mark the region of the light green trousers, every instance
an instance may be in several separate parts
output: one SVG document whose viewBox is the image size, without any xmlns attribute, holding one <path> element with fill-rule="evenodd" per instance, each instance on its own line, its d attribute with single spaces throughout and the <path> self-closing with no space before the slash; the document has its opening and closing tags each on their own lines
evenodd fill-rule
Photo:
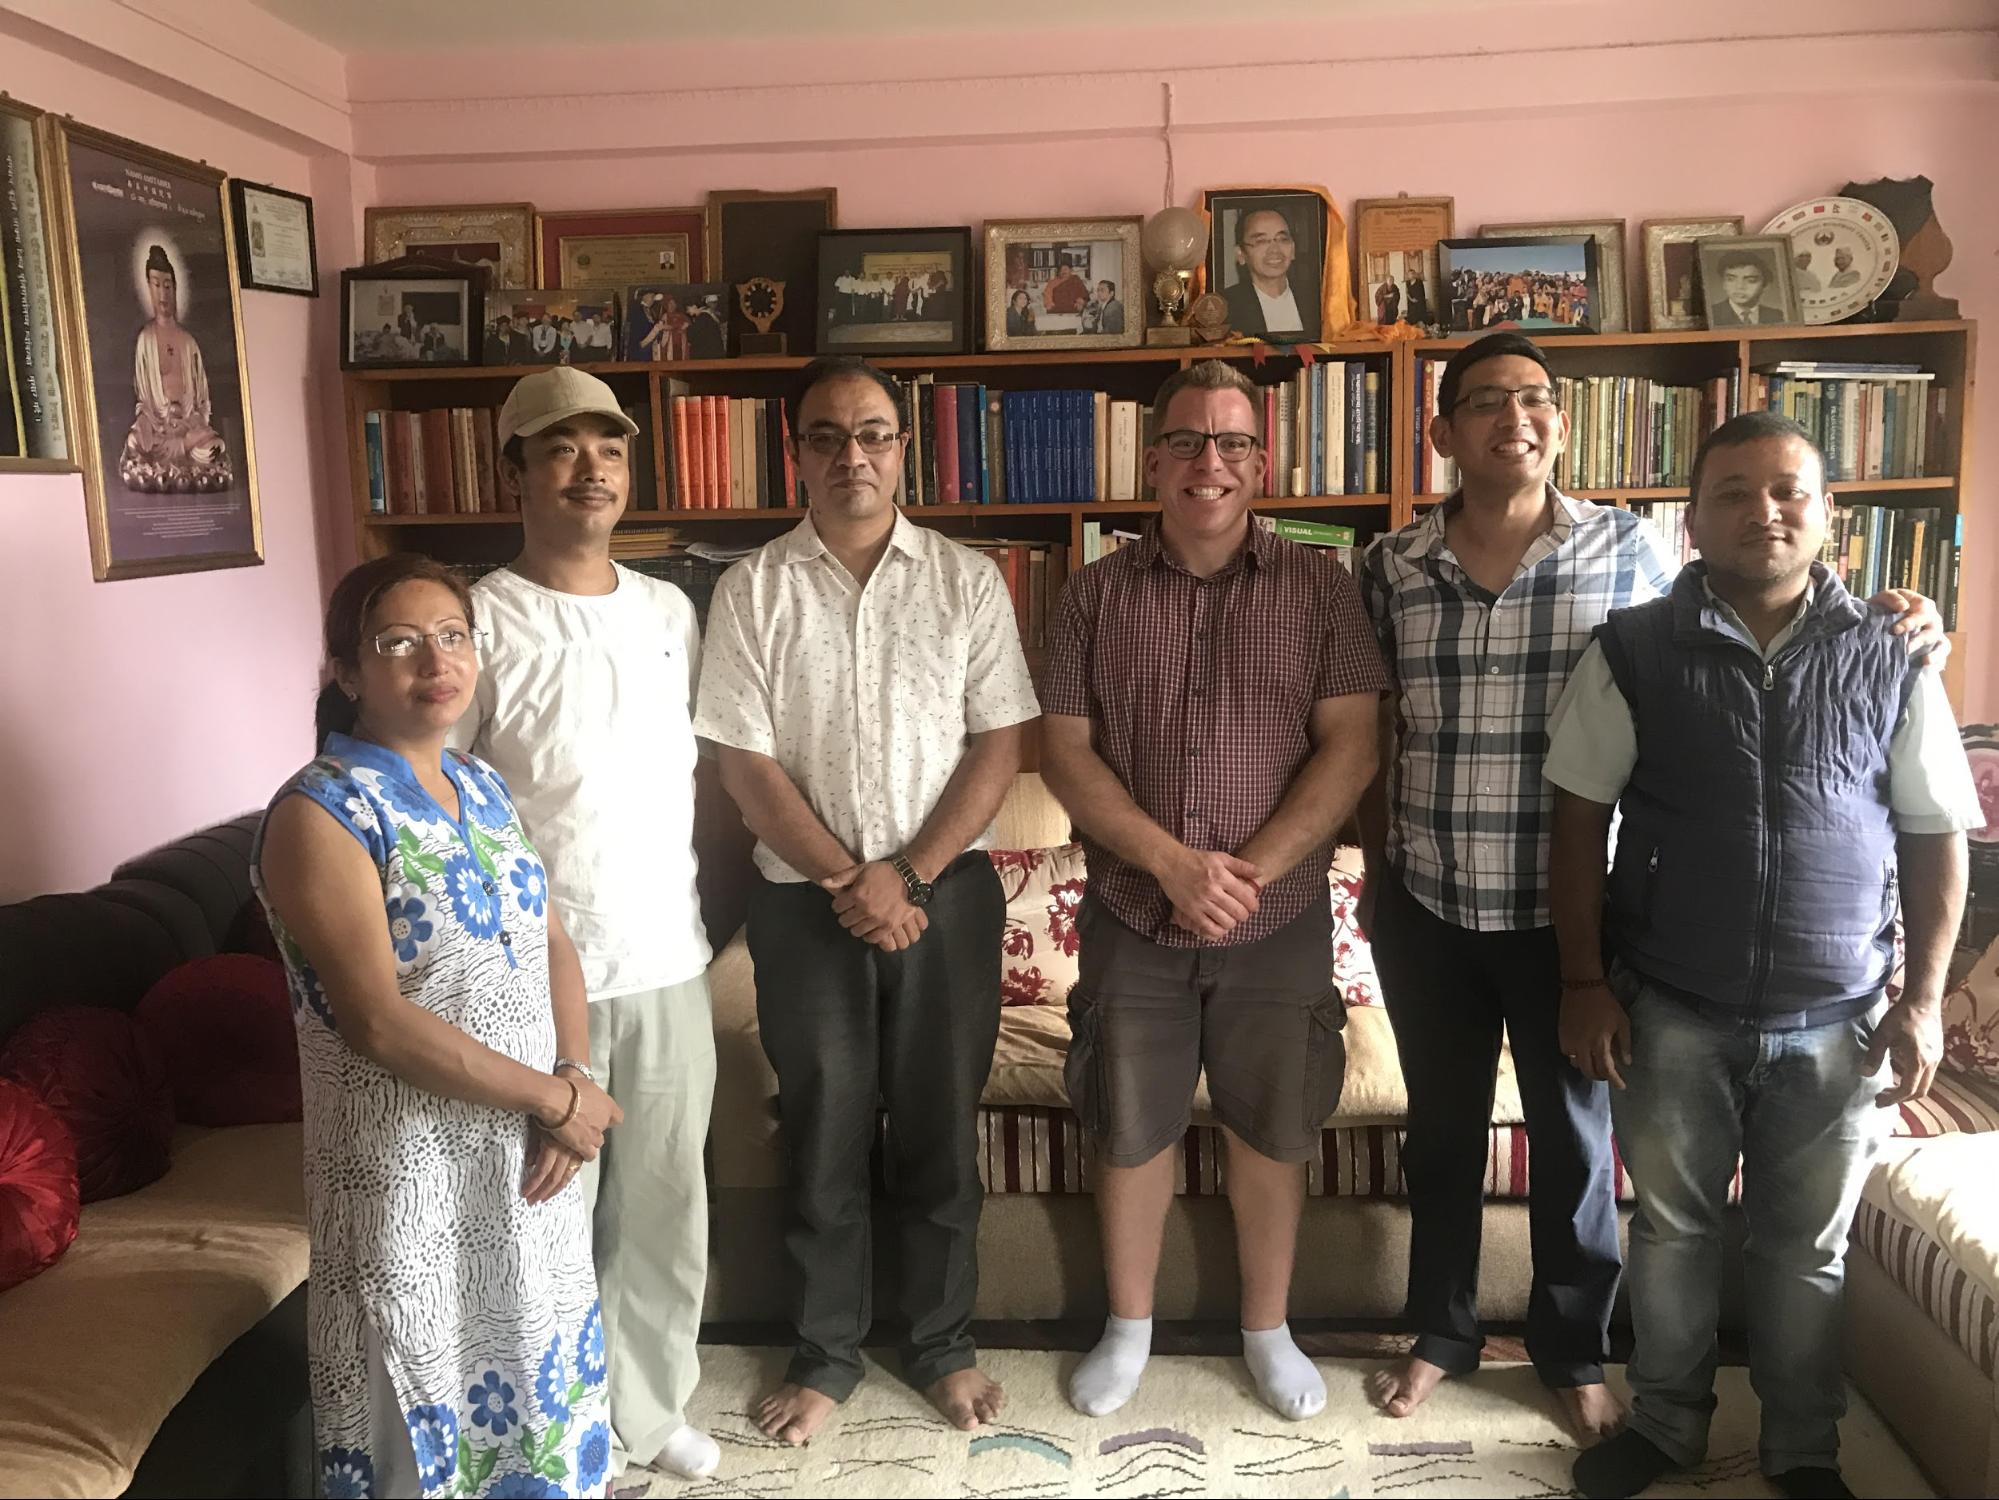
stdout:
<svg viewBox="0 0 1999 1500">
<path fill-rule="evenodd" d="M 704 1297 L 709 1247 L 704 1152 L 715 1079 L 715 1057 L 709 992 L 704 974 L 680 984 L 590 1004 L 590 1063 L 601 1084 L 624 1110 L 624 1120 L 607 1133 L 602 1152 L 582 1173 L 593 1220 L 594 1252 L 609 1359 L 610 1419 L 619 1456 L 648 1463 L 681 1424 L 698 1379 L 697 1339 Z"/>
</svg>

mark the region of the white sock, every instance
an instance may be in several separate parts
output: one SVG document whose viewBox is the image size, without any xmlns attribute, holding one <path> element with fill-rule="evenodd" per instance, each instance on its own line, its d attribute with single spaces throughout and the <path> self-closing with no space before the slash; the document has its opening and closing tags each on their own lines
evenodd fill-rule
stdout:
<svg viewBox="0 0 1999 1500">
<path fill-rule="evenodd" d="M 1242 1330 L 1244 1356 L 1262 1399 L 1277 1414 L 1291 1420 L 1302 1420 L 1318 1414 L 1326 1405 L 1327 1393 L 1323 1379 L 1311 1360 L 1296 1345 L 1289 1332 L 1287 1323 L 1268 1330 Z"/>
<path fill-rule="evenodd" d="M 693 1480 L 707 1478 L 717 1470 L 721 1456 L 718 1444 L 705 1433 L 684 1423 L 671 1434 L 655 1459 L 655 1465 L 678 1477 Z"/>
<path fill-rule="evenodd" d="M 1152 1319 L 1123 1319 L 1114 1315 L 1107 1317 L 1105 1331 L 1096 1347 L 1085 1357 L 1070 1381 L 1069 1396 L 1072 1405 L 1086 1416 L 1099 1417 L 1117 1411 L 1135 1394 L 1150 1354 Z"/>
</svg>

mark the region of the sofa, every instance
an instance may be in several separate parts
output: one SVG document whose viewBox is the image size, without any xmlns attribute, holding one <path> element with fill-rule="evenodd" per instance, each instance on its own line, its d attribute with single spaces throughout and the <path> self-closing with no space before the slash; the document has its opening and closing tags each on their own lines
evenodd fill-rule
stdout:
<svg viewBox="0 0 1999 1500">
<path fill-rule="evenodd" d="M 1928 1098 L 1902 1107 L 1853 1229 L 1849 1307 L 1852 1376 L 1948 1494 L 1999 1494 L 1999 1429 L 1992 1382 L 1999 1343 L 1999 1192 L 1999 1090 L 1960 1066 L 1946 1066 Z M 1045 941 L 1080 897 L 1084 875 L 1066 816 L 1033 772 L 1020 774 L 999 816 L 994 858 L 1009 892 L 1000 1039 L 980 1109 L 979 1132 L 987 1199 L 980 1230 L 979 1319 L 1097 1318 L 1105 1310 L 1087 1155 L 1061 1079 L 1070 1030 L 1063 1004 L 1074 956 Z M 1331 872 L 1337 927 L 1328 972 L 1346 1001 L 1346 1086 L 1310 1166 L 1292 1308 L 1294 1318 L 1393 1319 L 1401 1312 L 1409 1225 L 1398 1155 L 1407 1108 L 1392 1034 L 1350 909 L 1358 888 L 1358 851 L 1340 850 Z M 740 932 L 721 949 L 710 971 L 719 1064 L 710 1160 L 714 1247 L 706 1315 L 712 1320 L 774 1321 L 786 1316 L 780 1235 L 783 1171 L 772 1074 L 758 1040 L 752 965 Z M 1232 1225 L 1221 1179 L 1220 1141 L 1203 1093 L 1196 1096 L 1193 1124 L 1178 1148 L 1178 1182 L 1159 1282 L 1158 1317 L 1226 1321 L 1238 1310 Z M 1494 1321 L 1524 1320 L 1531 1273 L 1525 1203 L 1530 1165 L 1510 1055 L 1503 1050 L 1492 1112 L 1480 1272 L 1481 1314 Z M 1740 1254 L 1729 1255 L 1723 1316 L 1739 1327 Z M 1999 1056 L 1999 948 L 1995 948 L 1989 1014 L 1993 1052 Z M 1620 1166 L 1616 1189 L 1626 1216 L 1635 1195 Z M 1040 883 L 1015 878 L 1024 863 L 1050 867 Z M 1952 995 L 1960 1030 L 1968 1003 L 1961 989 Z M 894 1256 L 879 1256 L 878 1277 L 894 1275 Z"/>
<path fill-rule="evenodd" d="M 132 1193 L 84 1205 L 75 1241 L 52 1267 L 0 1297 L 0 1496 L 310 1495 L 311 1446 L 304 1307 L 308 1252 L 299 1127 L 296 1123 L 212 1129 L 178 1126 L 166 1176 Z M 185 960 L 247 948 L 256 933 L 247 871 L 255 814 L 189 836 L 129 861 L 91 892 L 46 895 L 0 908 L 0 1041 L 45 1007 L 76 1003 L 132 1011 L 156 980 Z"/>
</svg>

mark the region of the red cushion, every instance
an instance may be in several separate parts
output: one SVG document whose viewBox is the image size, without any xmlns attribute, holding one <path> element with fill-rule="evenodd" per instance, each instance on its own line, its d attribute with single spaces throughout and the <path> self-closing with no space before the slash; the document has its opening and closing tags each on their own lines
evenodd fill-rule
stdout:
<svg viewBox="0 0 1999 1500">
<path fill-rule="evenodd" d="M 26 1281 L 56 1262 L 76 1237 L 80 1214 L 76 1151 L 70 1132 L 51 1108 L 28 1088 L 0 1079 L 0 1293 Z"/>
<path fill-rule="evenodd" d="M 219 1126 L 296 1121 L 302 1117 L 302 1100 L 295 1034 L 283 969 L 268 958 L 229 952 L 183 963 L 157 981 L 136 1009 L 138 1023 L 166 1065 L 177 1117 L 192 1124 Z"/>
<path fill-rule="evenodd" d="M 173 1102 L 163 1063 L 129 1016 L 103 1008 L 71 1006 L 44 1011 L 14 1032 L 0 1052 L 0 1072 L 32 1089 L 57 1113 L 74 1137 L 82 1203 L 88 1203 L 134 1191 L 163 1175 L 169 1166 L 174 1119 Z"/>
</svg>

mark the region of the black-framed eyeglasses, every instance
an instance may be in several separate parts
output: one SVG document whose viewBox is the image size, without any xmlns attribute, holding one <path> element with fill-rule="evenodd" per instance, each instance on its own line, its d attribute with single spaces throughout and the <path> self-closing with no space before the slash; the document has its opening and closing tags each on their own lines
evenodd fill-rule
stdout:
<svg viewBox="0 0 1999 1500">
<path fill-rule="evenodd" d="M 902 435 L 901 429 L 880 428 L 867 428 L 851 433 L 834 429 L 816 429 L 805 434 L 800 441 L 818 456 L 830 458 L 843 455 L 850 443 L 857 443 L 865 455 L 879 455 L 889 450 Z"/>
<path fill-rule="evenodd" d="M 1177 429 L 1159 435 L 1156 440 L 1175 460 L 1187 461 L 1197 459 L 1211 441 L 1218 455 L 1225 462 L 1239 462 L 1251 456 L 1259 447 L 1259 440 L 1255 435 L 1239 432 L 1212 433 L 1187 429 Z"/>
<path fill-rule="evenodd" d="M 480 628 L 462 629 L 453 627 L 437 632 L 391 631 L 373 636 L 373 646 L 380 655 L 394 659 L 410 657 L 416 653 L 425 641 L 433 641 L 440 651 L 448 655 L 454 655 L 486 645 L 490 633 Z"/>
<path fill-rule="evenodd" d="M 1452 411 L 1468 410 L 1478 415 L 1492 415 L 1502 410 L 1509 400 L 1517 399 L 1523 411 L 1541 411 L 1553 408 L 1557 403 L 1555 391 L 1547 385 L 1535 384 L 1516 388 L 1485 386 L 1478 387 L 1460 397 Z"/>
</svg>

